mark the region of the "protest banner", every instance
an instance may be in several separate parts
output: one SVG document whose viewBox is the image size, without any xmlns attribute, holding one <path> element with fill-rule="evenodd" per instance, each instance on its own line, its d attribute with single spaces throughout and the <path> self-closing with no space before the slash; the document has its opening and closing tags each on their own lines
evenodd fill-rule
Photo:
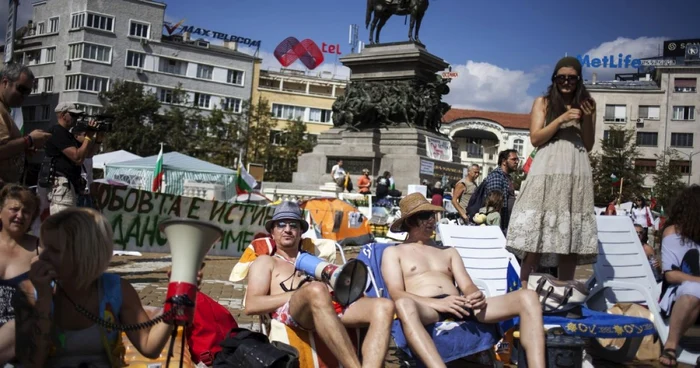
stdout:
<svg viewBox="0 0 700 368">
<path fill-rule="evenodd" d="M 225 231 L 222 239 L 214 245 L 209 255 L 238 257 L 258 233 L 266 233 L 264 223 L 271 218 L 275 207 L 257 205 L 246 203 L 233 203 L 140 190 L 136 188 L 95 183 L 91 189 L 97 209 L 106 216 L 114 231 L 114 250 L 120 250 L 159 253 L 171 253 L 166 237 L 158 228 L 159 223 L 170 218 L 185 218 L 205 221 L 219 226 Z"/>
</svg>

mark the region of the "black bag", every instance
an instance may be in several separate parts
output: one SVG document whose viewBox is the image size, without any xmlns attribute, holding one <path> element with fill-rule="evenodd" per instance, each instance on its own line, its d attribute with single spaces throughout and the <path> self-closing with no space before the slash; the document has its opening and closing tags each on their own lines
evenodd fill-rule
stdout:
<svg viewBox="0 0 700 368">
<path fill-rule="evenodd" d="M 45 156 L 42 162 L 40 170 L 38 176 L 38 186 L 44 188 L 50 188 L 53 184 L 55 176 L 55 161 L 53 157 Z"/>
<path fill-rule="evenodd" d="M 470 198 L 466 210 L 467 210 L 467 214 L 471 222 L 473 222 L 473 218 L 485 204 L 486 194 L 486 180 L 484 180 L 476 189 Z"/>
<path fill-rule="evenodd" d="M 233 328 L 229 333 L 229 337 L 220 343 L 222 350 L 216 356 L 213 367 L 217 368 L 299 368 L 299 355 L 297 350 L 293 347 L 283 343 L 277 342 L 270 343 L 268 339 L 264 334 L 241 328 Z"/>
</svg>

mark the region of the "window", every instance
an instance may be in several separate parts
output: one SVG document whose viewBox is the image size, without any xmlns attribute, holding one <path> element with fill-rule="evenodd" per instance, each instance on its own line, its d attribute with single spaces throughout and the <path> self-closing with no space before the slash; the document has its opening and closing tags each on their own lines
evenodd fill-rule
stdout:
<svg viewBox="0 0 700 368">
<path fill-rule="evenodd" d="M 676 147 L 693 147 L 693 143 L 694 133 L 671 133 L 671 146 Z"/>
<path fill-rule="evenodd" d="M 41 55 L 41 50 L 34 50 L 30 51 L 24 52 L 23 63 L 30 66 L 32 65 L 36 65 L 40 63 Z"/>
<path fill-rule="evenodd" d="M 35 78 L 34 81 L 32 91 L 33 95 L 34 94 L 42 92 L 52 92 L 53 90 L 53 77 L 45 77 L 41 78 Z"/>
<path fill-rule="evenodd" d="M 78 44 L 73 44 L 69 45 L 69 55 L 70 59 L 81 59 L 94 61 L 107 63 L 111 63 L 111 47 L 107 46 L 98 45 L 89 43 L 80 43 Z"/>
<path fill-rule="evenodd" d="M 673 120 L 694 120 L 695 118 L 694 114 L 695 110 L 694 106 L 674 106 L 673 109 Z"/>
<path fill-rule="evenodd" d="M 197 107 L 204 108 L 208 109 L 210 106 L 210 102 L 211 96 L 206 94 L 195 93 L 194 96 L 194 106 Z"/>
<path fill-rule="evenodd" d="M 50 120 L 50 111 L 51 113 L 50 105 L 42 105 L 40 106 L 39 107 L 39 111 L 40 115 L 39 116 L 40 120 L 45 121 Z"/>
<path fill-rule="evenodd" d="M 225 110 L 231 111 L 235 113 L 240 113 L 241 111 L 241 100 L 236 98 L 225 98 L 222 105 L 224 105 L 221 107 Z"/>
<path fill-rule="evenodd" d="M 283 131 L 275 130 L 271 130 L 270 133 L 270 138 L 269 143 L 272 145 L 278 146 L 282 146 L 286 145 L 287 141 L 287 133 L 286 135 Z"/>
<path fill-rule="evenodd" d="M 71 19 L 71 29 L 77 29 L 83 27 L 85 18 L 85 13 L 79 13 L 75 14 L 72 14 Z"/>
<path fill-rule="evenodd" d="M 212 80 L 213 68 L 214 67 L 199 64 L 197 68 L 197 78 L 206 79 Z"/>
<path fill-rule="evenodd" d="M 604 130 L 604 140 L 609 142 L 613 147 L 618 148 L 623 148 L 624 141 L 625 137 L 625 131 L 613 130 Z"/>
<path fill-rule="evenodd" d="M 272 109 L 272 115 L 276 118 L 294 120 L 299 119 L 303 119 L 305 111 L 304 107 L 293 106 L 287 105 L 273 104 Z"/>
<path fill-rule="evenodd" d="M 691 169 L 690 162 L 686 160 L 671 160 L 670 163 L 670 167 L 679 170 L 681 174 L 686 174 L 690 175 L 691 173 Z"/>
<path fill-rule="evenodd" d="M 41 22 L 37 24 L 37 28 L 36 34 L 39 35 L 46 33 L 46 29 L 45 26 L 46 26 L 45 22 Z"/>
<path fill-rule="evenodd" d="M 674 83 L 674 91 L 682 93 L 693 93 L 697 91 L 696 87 L 697 87 L 697 78 L 675 78 Z"/>
<path fill-rule="evenodd" d="M 92 13 L 87 12 L 78 13 L 72 14 L 71 19 L 71 29 L 76 29 L 84 27 L 87 27 L 106 31 L 113 32 L 113 26 L 114 18 L 110 16 L 100 15 Z"/>
<path fill-rule="evenodd" d="M 79 90 L 95 92 L 106 92 L 109 88 L 109 78 L 97 77 L 98 76 L 83 75 L 77 74 L 79 75 L 72 75 L 66 76 L 66 90 Z"/>
<path fill-rule="evenodd" d="M 50 120 L 51 112 L 50 105 L 35 105 L 33 106 L 26 106 L 22 107 L 23 116 L 25 121 L 30 122 L 42 121 L 46 121 Z"/>
<path fill-rule="evenodd" d="M 129 35 L 132 36 L 142 38 L 149 38 L 149 34 L 150 26 L 149 24 L 135 21 L 130 21 L 130 26 Z"/>
<path fill-rule="evenodd" d="M 519 138 L 514 140 L 513 149 L 517 151 L 519 157 L 523 157 L 524 141 L 523 139 L 519 139 Z"/>
<path fill-rule="evenodd" d="M 28 122 L 34 121 L 38 120 L 36 118 L 36 110 L 37 106 L 23 106 L 22 109 L 23 119 Z"/>
<path fill-rule="evenodd" d="M 227 83 L 238 85 L 243 85 L 243 73 L 242 71 L 234 70 L 228 70 L 227 79 Z"/>
<path fill-rule="evenodd" d="M 52 33 L 58 33 L 59 21 L 59 17 L 49 18 L 49 32 Z"/>
<path fill-rule="evenodd" d="M 658 144 L 658 133 L 656 132 L 637 132 L 636 139 L 636 144 L 639 146 L 657 146 Z"/>
<path fill-rule="evenodd" d="M 639 172 L 644 173 L 651 173 L 655 172 L 656 166 L 656 160 L 654 159 L 636 159 L 635 162 L 635 167 Z"/>
<path fill-rule="evenodd" d="M 182 75 L 186 75 L 187 66 L 187 62 L 180 61 L 175 59 L 164 58 L 160 58 L 159 63 L 159 71 L 161 72 Z"/>
<path fill-rule="evenodd" d="M 43 92 L 53 92 L 53 77 L 45 77 L 44 80 L 44 87 Z"/>
<path fill-rule="evenodd" d="M 160 88 L 157 96 L 160 102 L 167 103 L 173 103 L 173 90 Z"/>
<path fill-rule="evenodd" d="M 332 111 L 330 110 L 311 108 L 310 110 L 309 117 L 309 121 L 314 122 L 328 123 L 331 122 L 331 117 Z"/>
<path fill-rule="evenodd" d="M 606 105 L 605 110 L 604 121 L 619 122 L 625 122 L 627 117 L 626 112 L 626 105 Z"/>
<path fill-rule="evenodd" d="M 643 119 L 658 120 L 659 120 L 660 114 L 660 107 L 658 106 L 639 106 L 639 110 L 638 117 Z"/>
<path fill-rule="evenodd" d="M 126 65 L 130 67 L 144 68 L 143 67 L 145 58 L 145 54 L 143 53 L 132 51 L 127 51 L 126 61 Z"/>
<path fill-rule="evenodd" d="M 39 93 L 39 78 L 35 78 L 33 81 L 33 84 L 31 94 L 34 94 Z"/>
<path fill-rule="evenodd" d="M 55 47 L 51 47 L 46 49 L 45 58 L 45 63 L 50 63 L 55 62 L 55 53 L 56 49 Z"/>
</svg>

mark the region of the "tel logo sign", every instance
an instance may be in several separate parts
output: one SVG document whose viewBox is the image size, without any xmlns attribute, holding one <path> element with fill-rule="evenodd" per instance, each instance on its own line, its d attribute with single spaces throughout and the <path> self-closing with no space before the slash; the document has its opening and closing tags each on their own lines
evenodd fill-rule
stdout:
<svg viewBox="0 0 700 368">
<path fill-rule="evenodd" d="M 324 53 L 328 53 L 341 54 L 339 45 L 329 45 L 324 42 L 321 49 L 313 40 L 305 39 L 301 41 L 292 36 L 285 39 L 278 45 L 274 51 L 274 55 L 284 68 L 292 64 L 297 60 L 301 61 L 308 69 L 313 70 L 324 62 Z"/>
</svg>

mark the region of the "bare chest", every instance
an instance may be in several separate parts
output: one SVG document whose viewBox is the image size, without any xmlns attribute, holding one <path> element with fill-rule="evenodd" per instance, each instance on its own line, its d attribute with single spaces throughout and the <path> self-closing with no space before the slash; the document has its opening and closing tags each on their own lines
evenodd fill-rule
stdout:
<svg viewBox="0 0 700 368">
<path fill-rule="evenodd" d="M 423 247 L 413 247 L 403 250 L 400 256 L 403 275 L 407 278 L 420 276 L 429 273 L 443 273 L 451 278 L 453 274 L 449 255 L 445 250 L 429 247 L 421 246 Z"/>
</svg>

